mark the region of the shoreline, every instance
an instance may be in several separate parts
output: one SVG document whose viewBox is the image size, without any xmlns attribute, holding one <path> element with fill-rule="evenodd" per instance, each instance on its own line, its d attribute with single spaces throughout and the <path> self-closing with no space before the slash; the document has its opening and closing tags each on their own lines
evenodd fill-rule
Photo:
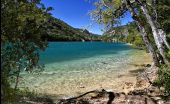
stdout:
<svg viewBox="0 0 170 104">
<path fill-rule="evenodd" d="M 133 85 L 136 83 L 136 73 L 138 73 L 139 69 L 142 69 L 144 65 L 149 64 L 151 64 L 151 59 L 149 56 L 149 54 L 142 50 L 140 50 L 130 53 L 131 59 L 132 57 L 132 62 L 129 62 L 127 66 L 123 68 L 126 68 L 126 70 L 110 72 L 110 73 L 112 74 L 108 74 L 109 72 L 105 73 L 94 74 L 91 76 L 87 74 L 85 78 L 78 77 L 78 78 L 82 78 L 77 80 L 77 81 L 73 79 L 68 79 L 71 77 L 65 78 L 67 79 L 62 79 L 62 85 L 54 86 L 58 84 L 55 84 L 55 83 L 48 85 L 50 86 L 44 86 L 42 83 L 41 85 L 34 88 L 35 89 L 37 89 L 37 91 L 35 91 L 41 95 L 46 95 L 50 96 L 55 99 L 59 99 L 66 98 L 79 95 L 85 92 L 87 92 L 93 90 L 103 89 L 110 90 L 116 92 L 122 91 L 126 93 L 127 92 L 131 90 L 133 90 L 133 86 L 132 87 L 127 89 L 125 85 L 125 83 L 130 83 Z M 51 80 L 55 80 L 52 76 Z M 50 74 L 49 77 L 51 76 Z M 107 78 L 106 76 L 107 75 Z M 86 78 L 87 77 L 89 78 Z"/>
<path fill-rule="evenodd" d="M 134 86 L 133 85 L 135 85 L 137 81 L 137 76 L 138 72 L 144 71 L 142 70 L 146 68 L 145 65 L 150 64 L 151 64 L 151 56 L 150 58 L 149 54 L 142 50 L 143 51 L 139 50 L 141 51 L 137 51 L 137 53 L 130 53 L 135 55 L 131 56 L 134 57 L 132 62 L 130 62 L 128 66 L 126 71 L 124 72 L 117 72 L 120 73 L 116 76 L 114 75 L 111 77 L 115 79 L 110 80 L 106 80 L 102 82 L 102 85 L 101 82 L 99 86 L 99 84 L 92 84 L 94 85 L 89 87 L 88 85 L 84 87 L 85 86 L 81 86 L 75 90 L 79 91 L 79 93 L 72 93 L 73 95 L 71 96 L 76 96 L 80 94 L 84 93 L 88 91 L 95 90 L 99 90 L 104 89 L 115 92 L 119 92 L 121 91 L 126 93 L 130 91 L 134 90 Z M 124 88 L 126 87 L 125 83 L 130 83 L 132 84 L 132 87 L 127 89 L 128 88 Z M 69 95 L 65 97 L 70 97 Z M 88 88 L 85 88 L 86 87 Z"/>
</svg>

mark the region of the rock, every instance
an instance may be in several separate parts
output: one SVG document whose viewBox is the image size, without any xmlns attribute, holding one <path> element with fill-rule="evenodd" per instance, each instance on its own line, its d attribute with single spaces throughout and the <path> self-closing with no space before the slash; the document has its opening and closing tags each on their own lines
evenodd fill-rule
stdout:
<svg viewBox="0 0 170 104">
<path fill-rule="evenodd" d="M 160 93 L 161 93 L 159 88 L 152 86 L 149 88 L 148 89 L 148 95 L 153 96 L 160 95 Z"/>
<path fill-rule="evenodd" d="M 152 99 L 154 99 L 157 103 L 158 104 L 165 104 L 165 103 L 162 99 L 161 97 L 152 97 Z"/>
<path fill-rule="evenodd" d="M 104 91 L 110 92 L 114 91 L 112 89 L 108 89 Z"/>
<path fill-rule="evenodd" d="M 150 64 L 146 64 L 145 67 L 151 67 L 151 65 Z"/>
<path fill-rule="evenodd" d="M 142 87 L 147 85 L 148 81 L 143 79 L 138 79 L 136 83 L 135 87 Z"/>
<path fill-rule="evenodd" d="M 134 90 L 132 91 L 131 91 L 127 94 L 130 95 L 143 95 L 147 93 L 143 90 Z"/>
<path fill-rule="evenodd" d="M 103 62 L 100 63 L 107 64 L 109 63 Z"/>
<path fill-rule="evenodd" d="M 129 86 L 133 86 L 133 83 L 131 82 L 125 82 L 125 85 Z"/>
<path fill-rule="evenodd" d="M 79 88 L 85 88 L 84 84 L 82 83 L 80 83 Z"/>
<path fill-rule="evenodd" d="M 123 88 L 125 93 L 127 94 L 129 91 L 134 90 L 134 84 L 131 82 L 125 82 Z"/>
<path fill-rule="evenodd" d="M 85 86 L 81 86 L 78 88 L 85 88 Z"/>
</svg>

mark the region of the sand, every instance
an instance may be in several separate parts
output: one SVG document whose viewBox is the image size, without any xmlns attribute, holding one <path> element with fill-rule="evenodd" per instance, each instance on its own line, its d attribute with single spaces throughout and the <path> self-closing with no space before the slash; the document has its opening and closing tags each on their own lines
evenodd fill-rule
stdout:
<svg viewBox="0 0 170 104">
<path fill-rule="evenodd" d="M 142 50 L 140 50 L 133 53 L 131 53 L 131 59 L 132 61 L 125 66 L 126 70 L 122 71 L 109 72 L 106 71 L 106 73 L 99 73 L 92 75 L 88 75 L 88 74 L 84 77 L 78 76 L 80 77 L 73 78 L 67 77 L 71 79 L 68 79 L 66 78 L 60 82 L 57 86 L 57 83 L 49 82 L 49 86 L 41 84 L 41 86 L 37 86 L 37 88 L 34 87 L 34 91 L 35 89 L 38 93 L 42 93 L 42 94 L 54 96 L 58 98 L 65 98 L 79 95 L 88 91 L 94 90 L 98 89 L 97 90 L 103 89 L 112 91 L 117 92 L 127 92 L 134 89 L 134 86 L 136 82 L 136 77 L 137 73 L 143 70 L 145 64 L 151 64 L 151 58 L 149 54 Z M 126 85 L 128 85 L 128 88 L 126 88 Z M 54 80 L 56 79 L 50 78 Z M 77 80 L 74 79 L 78 78 L 77 79 Z"/>
</svg>

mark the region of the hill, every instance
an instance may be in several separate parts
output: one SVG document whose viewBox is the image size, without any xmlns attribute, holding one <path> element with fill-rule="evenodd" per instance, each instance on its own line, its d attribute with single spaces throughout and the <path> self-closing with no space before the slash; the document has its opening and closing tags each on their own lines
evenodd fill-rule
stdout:
<svg viewBox="0 0 170 104">
<path fill-rule="evenodd" d="M 96 34 L 91 33 L 87 30 L 85 28 L 85 30 L 77 28 L 75 28 L 69 25 L 63 21 L 59 19 L 52 17 L 50 17 L 49 22 L 50 25 L 48 27 L 50 31 L 49 35 L 45 37 L 49 40 L 47 41 L 85 41 L 83 40 L 88 41 L 95 41 L 100 40 L 100 36 Z"/>
<path fill-rule="evenodd" d="M 140 48 L 144 48 L 145 46 L 144 44 L 141 36 L 135 23 L 133 22 L 132 22 L 128 23 L 128 24 L 116 27 L 114 27 L 110 29 L 103 34 L 101 38 L 105 41 L 119 41 L 128 43 L 133 44 L 133 46 Z"/>
</svg>

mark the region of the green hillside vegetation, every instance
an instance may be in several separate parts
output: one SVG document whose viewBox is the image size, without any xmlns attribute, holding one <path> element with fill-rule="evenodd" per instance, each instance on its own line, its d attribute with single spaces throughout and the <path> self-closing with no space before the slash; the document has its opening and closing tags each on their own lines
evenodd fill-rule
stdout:
<svg viewBox="0 0 170 104">
<path fill-rule="evenodd" d="M 114 40 L 128 43 L 132 44 L 135 48 L 136 47 L 143 49 L 145 48 L 145 46 L 142 40 L 142 38 L 139 32 L 138 32 L 136 24 L 134 22 L 130 22 L 132 23 L 129 23 L 126 25 L 116 27 L 112 28 L 105 32 L 103 36 L 102 37 L 103 40 L 108 41 L 112 41 Z M 112 32 L 113 31 L 115 32 Z"/>
<path fill-rule="evenodd" d="M 50 41 L 79 41 L 84 40 L 86 41 L 99 40 L 100 36 L 96 34 L 90 33 L 88 30 L 84 29 L 86 30 L 75 28 L 69 25 L 63 21 L 59 19 L 52 17 L 50 17 L 49 21 L 50 25 L 48 27 L 50 31 L 49 35 L 46 36 L 45 38 L 46 38 Z"/>
</svg>

